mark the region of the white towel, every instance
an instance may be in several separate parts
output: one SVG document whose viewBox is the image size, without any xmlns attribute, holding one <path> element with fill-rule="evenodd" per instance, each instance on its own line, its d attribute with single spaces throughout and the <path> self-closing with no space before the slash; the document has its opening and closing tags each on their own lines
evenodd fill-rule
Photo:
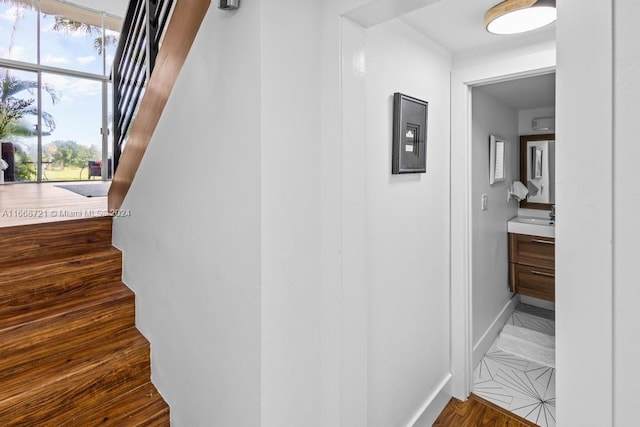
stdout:
<svg viewBox="0 0 640 427">
<path fill-rule="evenodd" d="M 6 170 L 9 166 L 9 165 L 5 160 L 0 158 L 0 171 L 2 171 Z"/>
<path fill-rule="evenodd" d="M 555 368 L 555 338 L 549 335 L 522 327 L 506 324 L 500 334 L 497 345 L 498 349 L 524 358 L 549 367 Z"/>
<path fill-rule="evenodd" d="M 524 200 L 529 193 L 529 192 L 527 188 L 522 182 L 518 181 L 514 181 L 513 183 L 513 187 L 511 193 L 518 201 L 523 200 Z"/>
</svg>

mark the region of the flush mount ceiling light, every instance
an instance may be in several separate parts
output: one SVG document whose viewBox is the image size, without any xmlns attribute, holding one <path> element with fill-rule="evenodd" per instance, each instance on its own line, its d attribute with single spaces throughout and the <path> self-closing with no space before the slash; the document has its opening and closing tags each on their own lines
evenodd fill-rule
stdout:
<svg viewBox="0 0 640 427">
<path fill-rule="evenodd" d="M 555 0 L 506 0 L 493 7 L 485 14 L 484 21 L 486 30 L 491 33 L 498 34 L 515 34 L 529 31 L 540 28 L 549 24 L 556 20 L 556 15 Z"/>
</svg>

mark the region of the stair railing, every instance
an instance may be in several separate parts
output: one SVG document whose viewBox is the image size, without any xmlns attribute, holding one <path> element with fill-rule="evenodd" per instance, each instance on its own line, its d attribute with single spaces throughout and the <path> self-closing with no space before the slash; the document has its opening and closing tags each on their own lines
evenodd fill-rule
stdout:
<svg viewBox="0 0 640 427">
<path fill-rule="evenodd" d="M 210 5 L 210 0 L 172 0 L 173 5 L 160 4 L 160 0 L 156 0 L 153 16 L 157 17 L 157 31 L 147 39 L 153 40 L 157 48 L 146 47 L 144 35 L 136 37 L 141 41 L 132 44 L 138 47 L 138 54 L 128 55 L 123 54 L 136 51 L 122 46 L 114 75 L 119 74 L 117 85 L 114 89 L 114 97 L 119 97 L 114 105 L 115 125 L 119 133 L 114 140 L 114 165 L 116 158 L 119 165 L 113 176 L 108 197 L 108 209 L 115 213 L 121 206 L 131 186 L 182 68 Z M 122 38 L 131 38 L 128 34 L 136 34 L 136 21 L 133 17 L 143 12 L 135 12 L 153 0 L 145 0 L 141 6 L 131 5 L 126 19 L 126 35 Z M 136 80 L 134 72 L 138 63 L 147 64 L 144 72 L 137 70 L 141 75 L 140 80 Z M 138 102 L 127 101 L 137 93 Z M 158 53 L 154 60 L 150 62 L 154 50 Z M 141 85 L 143 73 L 145 81 Z M 122 130 L 125 123 L 127 131 Z M 125 103 L 130 107 L 122 108 Z M 127 61 L 129 66 L 123 65 Z"/>
<path fill-rule="evenodd" d="M 118 165 L 121 154 L 126 143 L 127 135 L 137 111 L 147 83 L 155 66 L 156 60 L 164 32 L 172 12 L 174 0 L 131 0 L 125 18 L 114 60 L 112 72 L 113 88 L 113 140 L 114 170 Z"/>
</svg>

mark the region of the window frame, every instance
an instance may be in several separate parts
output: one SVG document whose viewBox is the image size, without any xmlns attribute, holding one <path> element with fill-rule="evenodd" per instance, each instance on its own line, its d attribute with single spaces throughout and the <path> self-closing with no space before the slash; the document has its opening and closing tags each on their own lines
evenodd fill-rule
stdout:
<svg viewBox="0 0 640 427">
<path fill-rule="evenodd" d="M 109 104 L 108 93 L 108 85 L 112 83 L 111 72 L 107 75 L 106 50 L 103 45 L 102 64 L 103 74 L 98 74 L 59 67 L 41 64 L 41 16 L 41 0 L 36 0 L 37 24 L 36 51 L 36 63 L 26 62 L 9 59 L 0 58 L 0 68 L 12 69 L 36 73 L 38 85 L 36 98 L 38 115 L 37 120 L 38 129 L 37 140 L 36 183 L 43 183 L 42 155 L 42 73 L 48 73 L 71 77 L 87 79 L 101 82 L 102 88 L 102 116 L 101 120 L 102 126 L 100 130 L 102 141 L 101 153 L 102 161 L 102 180 L 108 180 L 112 171 L 108 171 L 109 143 L 109 131 L 108 108 Z M 121 18 L 107 12 L 83 6 L 55 0 L 46 0 L 60 3 L 62 5 L 100 14 L 102 18 L 102 33 L 103 41 L 106 34 L 105 19 L 115 19 L 125 21 Z"/>
</svg>

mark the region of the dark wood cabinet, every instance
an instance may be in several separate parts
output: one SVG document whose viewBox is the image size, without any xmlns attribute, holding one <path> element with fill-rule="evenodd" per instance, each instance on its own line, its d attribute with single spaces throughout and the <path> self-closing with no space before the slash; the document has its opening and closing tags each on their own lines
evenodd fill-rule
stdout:
<svg viewBox="0 0 640 427">
<path fill-rule="evenodd" d="M 555 301 L 555 238 L 509 233 L 510 279 L 511 288 L 512 292 L 550 301 Z"/>
</svg>

